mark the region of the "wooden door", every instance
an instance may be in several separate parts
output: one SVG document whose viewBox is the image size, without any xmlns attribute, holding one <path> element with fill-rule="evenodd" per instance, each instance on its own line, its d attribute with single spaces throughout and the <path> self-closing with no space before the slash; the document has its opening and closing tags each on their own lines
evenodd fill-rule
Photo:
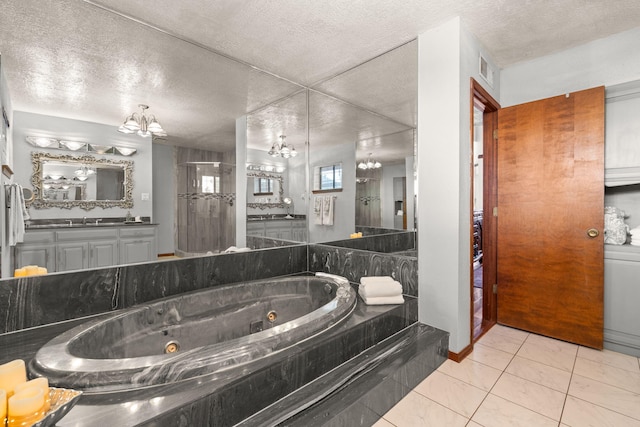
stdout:
<svg viewBox="0 0 640 427">
<path fill-rule="evenodd" d="M 603 239 L 604 175 L 604 87 L 587 90 L 502 109 L 498 116 L 498 323 L 595 348 L 603 348 L 603 274 L 604 256 Z M 600 234 L 591 238 L 588 230 L 595 230 Z"/>
</svg>

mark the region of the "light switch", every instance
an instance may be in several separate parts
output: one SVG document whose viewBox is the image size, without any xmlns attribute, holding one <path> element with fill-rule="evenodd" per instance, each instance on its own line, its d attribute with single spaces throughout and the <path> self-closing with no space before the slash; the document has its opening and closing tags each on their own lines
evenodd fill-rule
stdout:
<svg viewBox="0 0 640 427">
<path fill-rule="evenodd" d="M 149 193 L 141 193 L 141 200 L 149 200 Z"/>
</svg>

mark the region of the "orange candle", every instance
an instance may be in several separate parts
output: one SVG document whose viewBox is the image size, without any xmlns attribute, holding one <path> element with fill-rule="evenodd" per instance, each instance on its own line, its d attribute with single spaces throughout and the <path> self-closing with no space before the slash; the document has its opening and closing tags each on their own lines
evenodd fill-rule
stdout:
<svg viewBox="0 0 640 427">
<path fill-rule="evenodd" d="M 40 389 L 43 391 L 45 402 L 43 411 L 47 412 L 50 408 L 50 404 L 49 387 L 48 379 L 44 377 L 40 377 L 35 379 L 16 385 L 14 389 L 14 393 L 17 394 L 22 391 L 34 387 Z"/>
<path fill-rule="evenodd" d="M 25 362 L 20 359 L 16 359 L 0 366 L 0 389 L 5 390 L 8 399 L 11 396 L 16 385 L 27 381 Z"/>
<path fill-rule="evenodd" d="M 28 276 L 37 275 L 38 273 L 38 269 L 39 267 L 35 265 L 29 265 L 24 267 L 25 271 L 26 269 L 26 275 Z"/>
<path fill-rule="evenodd" d="M 8 399 L 8 427 L 16 427 L 29 426 L 43 418 L 45 414 L 44 408 L 45 400 L 43 390 L 37 387 L 31 387 L 16 393 Z"/>
<path fill-rule="evenodd" d="M 7 399 L 5 390 L 1 389 L 0 390 L 0 425 L 4 426 L 6 415 L 6 413 Z"/>
<path fill-rule="evenodd" d="M 27 275 L 26 269 L 24 268 L 14 269 L 14 277 L 23 277 Z"/>
<path fill-rule="evenodd" d="M 43 274 L 47 274 L 47 268 L 43 267 L 38 267 L 38 273 L 36 273 L 41 275 Z"/>
</svg>

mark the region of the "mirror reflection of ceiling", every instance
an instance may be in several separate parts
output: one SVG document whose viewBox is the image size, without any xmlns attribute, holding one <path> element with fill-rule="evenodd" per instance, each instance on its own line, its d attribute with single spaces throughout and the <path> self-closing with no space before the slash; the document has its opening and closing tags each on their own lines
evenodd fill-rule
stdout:
<svg viewBox="0 0 640 427">
<path fill-rule="evenodd" d="M 165 143 L 224 151 L 235 146 L 235 119 L 309 87 L 388 118 L 394 125 L 415 126 L 415 46 L 414 37 L 459 14 L 500 67 L 558 51 L 635 27 L 640 23 L 640 6 L 637 1 L 567 0 L 560 2 L 505 2 L 501 0 L 430 0 L 343 2 L 284 0 L 274 2 L 186 0 L 156 0 L 152 3 L 138 0 L 4 0 L 0 14 L 0 49 L 14 110 L 117 125 L 141 103 L 148 104 L 169 135 Z M 408 48 L 393 51 L 394 60 L 383 54 L 399 46 Z M 405 73 L 392 73 L 401 68 Z"/>
</svg>

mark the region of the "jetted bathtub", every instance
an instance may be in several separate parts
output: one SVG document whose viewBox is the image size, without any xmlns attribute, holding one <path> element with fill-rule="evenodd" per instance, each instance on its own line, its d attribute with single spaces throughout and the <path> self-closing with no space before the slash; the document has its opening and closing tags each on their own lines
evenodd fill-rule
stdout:
<svg viewBox="0 0 640 427">
<path fill-rule="evenodd" d="M 105 319 L 87 322 L 56 337 L 41 348 L 30 364 L 31 375 L 48 377 L 50 385 L 80 389 L 90 392 L 126 390 L 171 383 L 235 368 L 289 347 L 324 331 L 349 316 L 356 304 L 356 294 L 347 282 L 327 277 L 300 276 L 262 280 L 206 289 L 167 298 L 125 310 Z"/>
</svg>

